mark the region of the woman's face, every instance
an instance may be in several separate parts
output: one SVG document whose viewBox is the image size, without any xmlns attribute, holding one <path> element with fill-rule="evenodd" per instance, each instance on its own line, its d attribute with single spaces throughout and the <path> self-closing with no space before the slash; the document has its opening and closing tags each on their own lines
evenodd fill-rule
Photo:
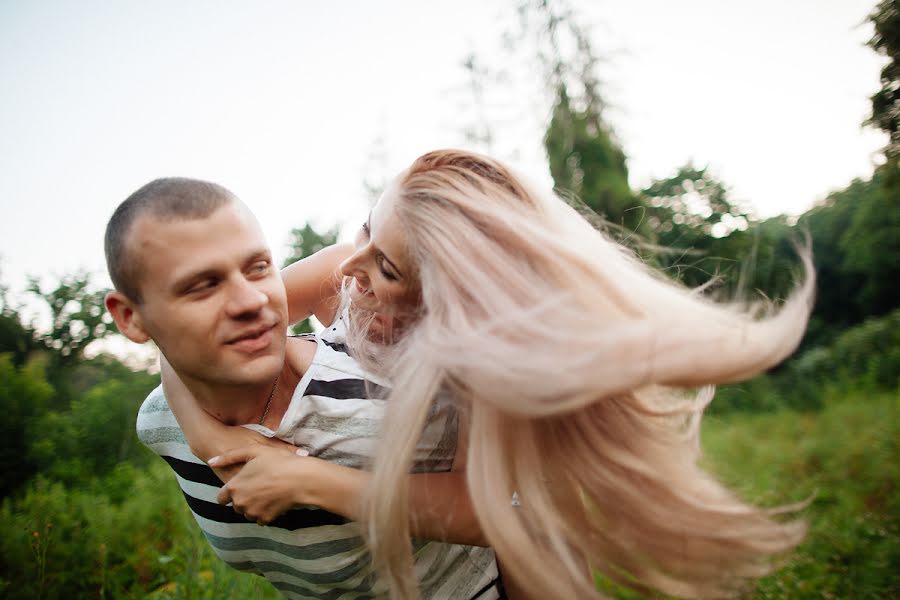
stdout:
<svg viewBox="0 0 900 600">
<path fill-rule="evenodd" d="M 407 250 L 406 237 L 395 213 L 396 188 L 391 184 L 375 205 L 354 239 L 355 253 L 341 264 L 342 273 L 351 279 L 349 290 L 352 303 L 358 308 L 375 313 L 385 326 L 391 321 L 394 327 L 406 321 L 414 312 L 418 303 L 418 281 L 414 278 Z"/>
</svg>

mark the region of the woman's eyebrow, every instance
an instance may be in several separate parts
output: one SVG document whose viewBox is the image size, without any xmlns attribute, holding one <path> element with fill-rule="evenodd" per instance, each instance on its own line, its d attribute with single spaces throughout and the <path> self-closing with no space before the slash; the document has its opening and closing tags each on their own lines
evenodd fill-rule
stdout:
<svg viewBox="0 0 900 600">
<path fill-rule="evenodd" d="M 384 261 L 388 263 L 397 274 L 400 278 L 404 278 L 402 271 L 398 268 L 395 264 L 381 249 L 376 246 L 374 246 L 376 253 L 381 256 Z M 370 239 L 370 241 L 372 236 L 371 221 L 371 209 L 366 222 L 366 227 L 368 231 Z"/>
</svg>

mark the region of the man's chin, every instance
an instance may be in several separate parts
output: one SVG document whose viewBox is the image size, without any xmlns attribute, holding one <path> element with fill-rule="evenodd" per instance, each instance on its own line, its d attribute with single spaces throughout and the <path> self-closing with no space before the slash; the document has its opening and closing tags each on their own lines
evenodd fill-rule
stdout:
<svg viewBox="0 0 900 600">
<path fill-rule="evenodd" d="M 252 361 L 235 365 L 222 375 L 237 385 L 259 385 L 274 381 L 280 373 L 284 364 L 284 354 L 279 356 L 273 355 L 257 358 Z"/>
<path fill-rule="evenodd" d="M 225 373 L 226 378 L 230 375 L 232 379 L 240 379 L 247 383 L 260 383 L 273 380 L 277 377 L 284 366 L 286 338 L 282 337 L 266 348 L 249 356 L 242 352 L 232 353 L 230 364 L 225 370 L 231 373 Z"/>
</svg>

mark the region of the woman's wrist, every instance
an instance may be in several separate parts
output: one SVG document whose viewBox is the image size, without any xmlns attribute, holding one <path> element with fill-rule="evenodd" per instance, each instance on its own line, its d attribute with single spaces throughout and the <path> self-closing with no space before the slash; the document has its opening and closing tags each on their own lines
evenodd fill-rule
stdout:
<svg viewBox="0 0 900 600">
<path fill-rule="evenodd" d="M 298 470 L 298 476 L 302 478 L 299 485 L 294 488 L 297 492 L 294 500 L 299 504 L 313 505 L 341 515 L 351 520 L 359 520 L 361 513 L 361 495 L 365 485 L 367 474 L 363 471 L 346 467 L 314 458 L 299 458 L 298 461 L 306 461 L 305 468 Z"/>
</svg>

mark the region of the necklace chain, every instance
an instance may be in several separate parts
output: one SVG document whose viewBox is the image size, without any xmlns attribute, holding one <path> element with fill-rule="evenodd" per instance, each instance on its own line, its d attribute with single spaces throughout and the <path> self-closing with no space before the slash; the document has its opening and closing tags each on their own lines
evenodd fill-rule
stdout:
<svg viewBox="0 0 900 600">
<path fill-rule="evenodd" d="M 270 393 L 263 413 L 259 420 L 258 424 L 262 426 L 268 414 L 278 383 L 280 374 L 277 376 L 272 389 Z"/>
</svg>

